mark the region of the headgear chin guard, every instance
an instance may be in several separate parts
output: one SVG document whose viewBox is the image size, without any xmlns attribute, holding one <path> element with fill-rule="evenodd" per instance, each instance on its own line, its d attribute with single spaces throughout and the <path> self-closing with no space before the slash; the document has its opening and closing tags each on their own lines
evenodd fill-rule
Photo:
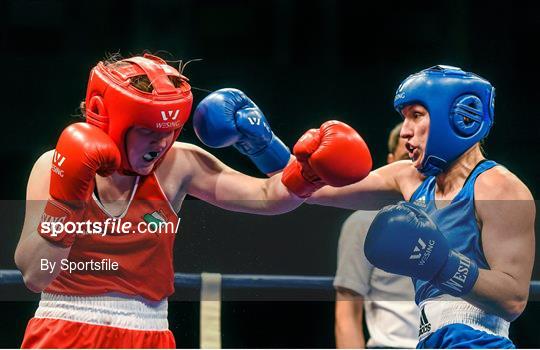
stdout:
<svg viewBox="0 0 540 350">
<path fill-rule="evenodd" d="M 427 143 L 419 171 L 426 176 L 436 175 L 443 171 L 454 161 L 468 149 L 476 143 L 486 137 L 494 121 L 494 108 L 495 88 L 486 80 L 477 75 L 464 71 L 457 67 L 438 65 L 409 76 L 401 83 L 397 90 L 394 101 L 394 108 L 400 113 L 405 106 L 413 104 L 421 104 L 427 109 L 430 115 L 430 125 Z"/>
<path fill-rule="evenodd" d="M 129 58 L 110 64 L 100 62 L 92 69 L 88 84 L 85 105 L 87 122 L 97 126 L 106 132 L 117 145 L 121 153 L 121 168 L 117 170 L 122 174 L 131 175 L 137 174 L 129 163 L 126 145 L 126 134 L 129 129 L 135 126 L 143 127 L 157 132 L 167 132 L 174 131 L 174 141 L 178 137 L 183 126 L 188 120 L 192 105 L 193 98 L 188 80 L 175 69 L 160 58 L 146 53 L 143 57 L 137 56 Z M 152 93 L 141 91 L 131 84 L 132 78 L 146 75 L 153 89 Z M 153 171 L 157 168 L 172 145 L 163 151 L 154 166 Z M 177 77 L 180 81 L 180 87 L 175 87 L 169 77 Z"/>
</svg>

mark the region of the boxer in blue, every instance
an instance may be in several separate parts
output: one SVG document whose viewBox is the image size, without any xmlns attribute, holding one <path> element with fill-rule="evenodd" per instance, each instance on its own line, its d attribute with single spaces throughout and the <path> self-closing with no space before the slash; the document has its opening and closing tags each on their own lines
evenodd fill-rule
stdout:
<svg viewBox="0 0 540 350">
<path fill-rule="evenodd" d="M 534 231 L 535 205 L 530 191 L 517 177 L 504 167 L 484 158 L 480 143 L 487 135 L 493 124 L 495 90 L 488 81 L 476 75 L 451 66 L 436 66 L 407 77 L 398 88 L 393 105 L 405 121 L 400 136 L 405 139 L 411 161 L 399 161 L 373 171 L 363 181 L 341 188 L 322 187 L 307 202 L 356 209 L 378 209 L 385 203 L 400 202 L 382 209 L 371 226 L 365 244 L 366 257 L 374 265 L 386 271 L 413 277 L 416 294 L 415 298 L 421 312 L 418 348 L 514 348 L 508 337 L 509 324 L 521 314 L 526 306 L 534 258 Z"/>
<path fill-rule="evenodd" d="M 380 209 L 382 205 L 406 200 L 397 204 L 385 207 L 376 217 L 368 233 L 365 245 L 365 255 L 373 265 L 387 271 L 412 277 L 415 287 L 415 299 L 420 308 L 419 348 L 513 348 L 513 344 L 508 338 L 509 324 L 521 314 L 526 306 L 534 258 L 534 231 L 535 205 L 530 191 L 517 177 L 504 167 L 484 158 L 480 144 L 493 125 L 495 90 L 488 81 L 476 75 L 451 66 L 436 66 L 412 75 L 403 81 L 396 93 L 394 105 L 404 122 L 400 136 L 405 139 L 411 160 L 399 161 L 373 171 L 361 181 L 345 187 L 322 187 L 320 169 L 338 168 L 338 162 L 331 167 L 314 166 L 316 160 L 305 152 L 319 138 L 317 131 L 310 130 L 295 144 L 294 153 L 304 166 L 301 172 L 302 179 L 292 182 L 297 188 L 296 195 L 306 197 L 314 190 L 319 189 L 307 199 L 308 203 L 364 210 Z M 248 155 L 263 173 L 272 173 L 281 169 L 288 160 L 288 150 L 251 109 L 241 119 L 242 136 L 235 131 L 239 123 L 232 107 L 245 100 L 229 90 L 215 92 L 201 102 L 194 114 L 194 124 L 197 134 L 205 144 L 214 147 L 234 146 L 241 152 Z M 360 157 L 351 167 L 369 163 Z M 292 172 L 288 165 L 283 174 Z M 346 152 L 347 147 L 333 152 Z"/>
</svg>

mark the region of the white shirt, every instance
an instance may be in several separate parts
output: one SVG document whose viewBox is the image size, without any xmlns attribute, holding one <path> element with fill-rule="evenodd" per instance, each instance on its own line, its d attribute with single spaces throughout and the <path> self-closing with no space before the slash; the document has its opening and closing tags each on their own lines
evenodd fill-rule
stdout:
<svg viewBox="0 0 540 350">
<path fill-rule="evenodd" d="M 388 273 L 373 266 L 366 258 L 364 252 L 364 243 L 367 232 L 377 212 L 373 211 L 355 211 L 343 224 L 339 240 L 338 255 L 338 266 L 333 286 L 349 289 L 363 296 L 366 322 L 370 337 L 366 345 L 368 347 L 382 347 L 415 348 L 418 341 L 419 317 L 419 310 L 414 301 L 414 291 L 411 278 Z"/>
</svg>

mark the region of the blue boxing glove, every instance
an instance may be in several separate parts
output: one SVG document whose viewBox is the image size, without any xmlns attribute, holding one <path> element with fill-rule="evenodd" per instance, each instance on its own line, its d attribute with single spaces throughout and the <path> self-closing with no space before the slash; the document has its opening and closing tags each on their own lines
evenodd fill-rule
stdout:
<svg viewBox="0 0 540 350">
<path fill-rule="evenodd" d="M 477 264 L 469 258 L 450 248 L 447 240 L 427 213 L 410 203 L 406 202 L 399 202 L 398 204 L 385 207 L 378 213 L 368 231 L 365 242 L 364 249 L 367 259 L 375 266 L 389 272 L 412 277 L 417 279 L 429 281 L 442 291 L 454 296 L 462 296 L 470 292 L 478 278 L 479 272 Z"/>
<path fill-rule="evenodd" d="M 202 100 L 196 108 L 193 117 L 193 123 L 196 134 L 205 145 L 215 148 L 227 147 L 232 145 L 240 152 L 250 158 L 260 171 L 266 174 L 281 170 L 287 165 L 290 157 L 290 151 L 277 136 L 275 136 L 261 110 L 240 90 L 229 88 L 215 91 Z"/>
</svg>

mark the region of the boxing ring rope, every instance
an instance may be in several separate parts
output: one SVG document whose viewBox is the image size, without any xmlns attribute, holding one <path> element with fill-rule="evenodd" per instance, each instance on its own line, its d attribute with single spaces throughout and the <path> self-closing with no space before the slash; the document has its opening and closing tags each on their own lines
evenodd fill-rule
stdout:
<svg viewBox="0 0 540 350">
<path fill-rule="evenodd" d="M 322 291 L 333 291 L 333 276 L 272 275 L 232 274 L 204 273 L 200 274 L 186 273 L 175 273 L 175 288 L 191 288 L 200 289 L 201 293 L 200 302 L 200 349 L 221 349 L 221 289 L 266 289 L 270 290 L 287 289 L 298 289 Z M 18 285 L 23 283 L 22 274 L 16 270 L 0 270 L 0 286 L 9 285 Z M 540 295 L 540 280 L 533 280 L 530 284 L 530 299 L 537 299 Z"/>
<path fill-rule="evenodd" d="M 333 277 L 329 276 L 272 275 L 259 275 L 247 274 L 243 275 L 235 274 L 221 274 L 221 287 L 224 289 L 250 289 L 254 288 L 269 289 L 303 289 L 327 291 L 333 289 Z M 189 273 L 175 273 L 175 287 L 182 288 L 201 288 L 202 284 L 202 275 Z M 15 285 L 23 283 L 22 274 L 16 270 L 0 270 L 0 285 Z"/>
<path fill-rule="evenodd" d="M 333 290 L 333 276 L 312 276 L 290 275 L 268 275 L 246 274 L 220 274 L 221 278 L 221 289 L 250 289 L 254 288 L 265 289 L 302 289 L 326 291 Z M 182 288 L 201 288 L 202 284 L 202 275 L 190 273 L 175 273 L 175 287 Z M 23 283 L 22 274 L 16 270 L 0 270 L 0 285 L 14 285 Z M 532 280 L 530 286 L 530 295 L 536 297 L 540 296 L 540 280 Z"/>
</svg>

